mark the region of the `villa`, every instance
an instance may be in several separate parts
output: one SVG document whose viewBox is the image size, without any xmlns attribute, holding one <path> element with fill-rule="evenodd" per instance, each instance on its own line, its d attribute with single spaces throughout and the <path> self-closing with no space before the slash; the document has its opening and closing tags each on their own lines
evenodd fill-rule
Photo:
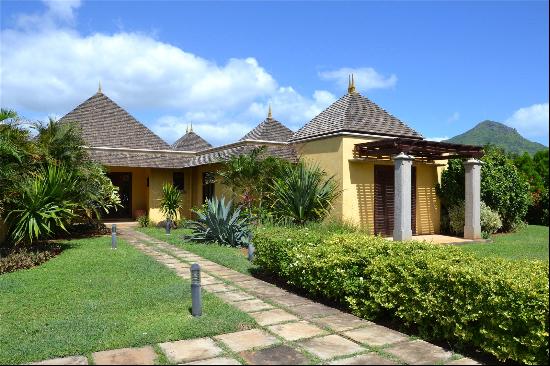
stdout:
<svg viewBox="0 0 550 366">
<path fill-rule="evenodd" d="M 293 161 L 303 159 L 317 164 L 336 179 L 342 193 L 333 206 L 331 217 L 370 229 L 373 233 L 405 240 L 414 235 L 438 234 L 440 230 L 440 203 L 435 189 L 448 158 L 466 158 L 466 217 L 465 238 L 476 239 L 481 237 L 479 209 L 481 157 L 483 153 L 480 147 L 428 141 L 419 133 L 356 91 L 352 78 L 347 93 L 294 133 L 273 117 L 270 109 L 266 119 L 236 142 L 214 148 L 191 129 L 170 146 L 103 93 L 100 86 L 99 91 L 63 117 L 61 121 L 78 122 L 92 159 L 106 166 L 109 176 L 120 191 L 123 207 L 109 214 L 109 218 L 134 218 L 147 213 L 152 221 L 161 221 L 163 217 L 159 209 L 159 199 L 163 182 L 171 182 L 183 191 L 184 203 L 183 216 L 190 217 L 190 208 L 201 205 L 210 196 L 231 195 L 229 189 L 217 181 L 215 173 L 223 162 L 233 156 L 250 152 L 256 147 L 265 146 L 267 153 Z"/>
</svg>

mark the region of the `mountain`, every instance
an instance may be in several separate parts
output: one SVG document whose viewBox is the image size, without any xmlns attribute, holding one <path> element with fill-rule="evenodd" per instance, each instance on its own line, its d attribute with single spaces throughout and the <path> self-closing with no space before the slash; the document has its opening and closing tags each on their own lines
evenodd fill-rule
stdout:
<svg viewBox="0 0 550 366">
<path fill-rule="evenodd" d="M 533 154 L 538 151 L 548 149 L 545 145 L 535 142 L 529 140 L 520 135 L 517 130 L 495 121 L 486 120 L 480 123 L 471 129 L 446 141 L 447 142 L 463 144 L 478 145 L 492 144 L 503 148 L 505 151 L 520 154 L 527 152 Z"/>
</svg>

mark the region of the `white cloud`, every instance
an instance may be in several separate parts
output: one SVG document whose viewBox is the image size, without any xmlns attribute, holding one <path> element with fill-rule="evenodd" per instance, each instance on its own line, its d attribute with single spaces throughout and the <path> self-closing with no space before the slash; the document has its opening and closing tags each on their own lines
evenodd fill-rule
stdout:
<svg viewBox="0 0 550 366">
<path fill-rule="evenodd" d="M 458 121 L 460 118 L 460 113 L 458 112 L 454 112 L 447 120 L 448 123 L 452 123 Z"/>
<path fill-rule="evenodd" d="M 445 136 L 443 137 L 427 137 L 426 140 L 440 142 L 446 140 L 447 140 L 451 137 Z"/>
<path fill-rule="evenodd" d="M 528 107 L 521 108 L 514 112 L 505 122 L 508 125 L 517 129 L 519 133 L 527 137 L 546 137 L 546 141 L 548 141 L 549 129 L 549 102 L 539 104 L 535 104 Z"/>
<path fill-rule="evenodd" d="M 356 88 L 360 90 L 381 89 L 394 88 L 397 82 L 397 77 L 394 73 L 387 77 L 380 74 L 374 69 L 371 67 L 353 68 L 345 67 L 340 69 L 320 72 L 319 75 L 322 79 L 327 80 L 335 81 L 339 88 L 343 89 L 347 88 L 349 75 L 353 73 L 355 82 Z"/>
<path fill-rule="evenodd" d="M 80 1 L 46 1 L 47 10 L 41 14 L 19 15 L 15 28 L 1 30 L 0 101 L 2 106 L 39 114 L 64 114 L 96 92 L 98 81 L 102 81 L 103 91 L 132 114 L 137 114 L 141 111 L 156 112 L 159 117 L 152 123 L 143 122 L 170 142 L 178 138 L 188 122 L 194 122 L 194 130 L 215 143 L 234 142 L 266 117 L 268 103 L 272 103 L 274 117 L 294 129 L 300 127 L 336 99 L 329 91 L 317 90 L 310 96 L 301 95 L 291 86 L 281 86 L 260 64 L 255 58 L 232 58 L 221 64 L 206 59 L 159 40 L 148 34 L 120 31 L 113 34 L 97 33 L 83 36 L 72 27 Z M 39 19 L 46 19 L 45 26 L 38 29 Z"/>
</svg>

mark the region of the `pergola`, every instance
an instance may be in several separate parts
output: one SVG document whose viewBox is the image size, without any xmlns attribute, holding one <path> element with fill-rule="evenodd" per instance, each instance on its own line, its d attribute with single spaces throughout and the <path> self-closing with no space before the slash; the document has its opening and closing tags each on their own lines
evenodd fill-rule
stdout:
<svg viewBox="0 0 550 366">
<path fill-rule="evenodd" d="M 411 168 L 413 160 L 432 162 L 437 160 L 458 159 L 465 159 L 465 218 L 464 237 L 468 239 L 481 239 L 480 212 L 480 173 L 482 163 L 479 159 L 483 156 L 483 150 L 480 146 L 466 145 L 407 138 L 396 138 L 356 144 L 354 148 L 354 158 L 359 159 L 378 159 L 393 160 L 395 168 L 394 215 L 394 227 L 393 236 L 394 240 L 408 240 L 412 239 L 411 216 Z"/>
</svg>

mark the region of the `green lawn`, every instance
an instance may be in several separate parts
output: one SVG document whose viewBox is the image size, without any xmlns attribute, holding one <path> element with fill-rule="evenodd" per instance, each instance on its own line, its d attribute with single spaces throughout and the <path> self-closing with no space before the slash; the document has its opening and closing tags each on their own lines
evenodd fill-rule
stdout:
<svg viewBox="0 0 550 366">
<path fill-rule="evenodd" d="M 481 243 L 461 245 L 460 247 L 481 256 L 497 256 L 512 259 L 536 259 L 549 261 L 549 228 L 545 226 L 530 225 L 525 228 L 515 233 L 505 234 L 497 234 L 492 236 L 493 243 Z"/>
<path fill-rule="evenodd" d="M 38 267 L 6 274 L 0 276 L 0 364 L 20 363 L 63 356 L 83 354 L 88 355 L 92 352 L 101 350 L 142 345 L 172 340 L 200 337 L 235 331 L 255 323 L 248 315 L 223 302 L 213 295 L 203 293 L 203 317 L 194 319 L 190 314 L 190 284 L 176 276 L 174 272 L 121 241 L 117 250 L 110 250 L 110 236 L 70 241 L 70 247 L 57 257 Z"/>
<path fill-rule="evenodd" d="M 171 235 L 166 235 L 163 228 L 149 227 L 147 228 L 139 228 L 138 230 L 148 235 L 167 242 L 190 252 L 194 253 L 219 264 L 245 274 L 251 274 L 251 271 L 254 266 L 248 261 L 247 257 L 241 249 L 213 244 L 209 244 L 193 243 L 182 239 L 182 236 L 191 232 L 186 229 L 171 230 Z"/>
</svg>

